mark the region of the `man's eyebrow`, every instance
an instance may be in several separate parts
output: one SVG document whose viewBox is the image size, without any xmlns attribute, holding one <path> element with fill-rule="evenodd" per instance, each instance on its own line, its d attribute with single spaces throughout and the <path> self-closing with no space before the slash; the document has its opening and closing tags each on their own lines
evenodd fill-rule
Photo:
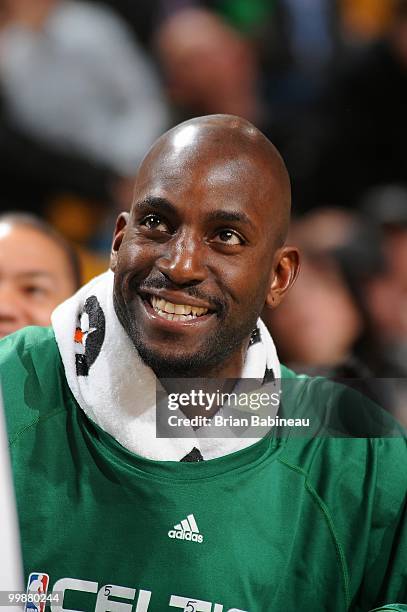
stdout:
<svg viewBox="0 0 407 612">
<path fill-rule="evenodd" d="M 148 196 L 139 201 L 135 201 L 132 208 L 140 213 L 144 213 L 149 212 L 152 208 L 158 212 L 164 213 L 168 215 L 177 213 L 175 206 L 167 199 L 162 197 L 154 196 Z"/>
<path fill-rule="evenodd" d="M 229 210 L 217 210 L 208 212 L 205 216 L 207 221 L 235 222 L 242 223 L 249 225 L 253 230 L 254 228 L 253 222 L 250 219 L 245 213 L 241 211 Z"/>
</svg>

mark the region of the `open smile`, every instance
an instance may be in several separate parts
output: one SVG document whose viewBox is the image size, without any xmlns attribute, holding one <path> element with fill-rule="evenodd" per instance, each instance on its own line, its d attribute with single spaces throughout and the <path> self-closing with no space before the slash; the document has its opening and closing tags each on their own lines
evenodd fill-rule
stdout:
<svg viewBox="0 0 407 612">
<path fill-rule="evenodd" d="M 210 318 L 215 312 L 207 307 L 189 303 L 182 303 L 170 301 L 168 299 L 151 294 L 142 296 L 144 305 L 149 315 L 156 319 L 160 319 L 168 323 L 189 325 L 193 324 L 202 323 Z"/>
</svg>

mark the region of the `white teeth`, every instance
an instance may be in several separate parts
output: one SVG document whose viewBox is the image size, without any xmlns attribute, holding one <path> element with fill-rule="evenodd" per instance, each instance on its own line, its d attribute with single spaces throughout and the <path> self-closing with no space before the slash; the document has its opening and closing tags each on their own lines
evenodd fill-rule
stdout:
<svg viewBox="0 0 407 612">
<path fill-rule="evenodd" d="M 184 305 L 175 304 L 175 314 L 179 314 L 182 315 L 187 314 L 184 311 Z"/>
<path fill-rule="evenodd" d="M 157 314 L 162 317 L 169 320 L 173 320 L 174 315 L 170 313 L 165 312 L 161 310 L 156 310 Z"/>
<path fill-rule="evenodd" d="M 165 300 L 153 297 L 152 300 L 153 306 L 160 309 L 160 310 L 164 310 L 166 302 Z"/>
<path fill-rule="evenodd" d="M 151 303 L 155 311 L 161 316 L 169 320 L 175 320 L 184 321 L 194 319 L 207 313 L 209 309 L 205 308 L 197 307 L 186 304 L 175 304 L 155 296 L 151 296 Z"/>
<path fill-rule="evenodd" d="M 172 314 L 175 312 L 175 304 L 171 303 L 167 301 L 163 309 L 164 311 L 169 313 Z"/>
</svg>

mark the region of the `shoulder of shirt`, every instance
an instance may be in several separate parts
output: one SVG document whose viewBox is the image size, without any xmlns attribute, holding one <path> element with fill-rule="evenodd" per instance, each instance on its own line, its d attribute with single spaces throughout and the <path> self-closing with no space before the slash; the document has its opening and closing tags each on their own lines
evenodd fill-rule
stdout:
<svg viewBox="0 0 407 612">
<path fill-rule="evenodd" d="M 289 437 L 279 458 L 280 464 L 303 481 L 318 503 L 326 503 L 323 482 L 341 482 L 345 472 L 347 490 L 353 490 L 356 497 L 363 485 L 373 501 L 375 521 L 384 525 L 396 524 L 402 514 L 407 486 L 407 471 L 402 468 L 407 462 L 407 441 L 405 429 L 392 416 L 362 392 L 327 378 L 298 375 L 283 366 L 281 370 L 282 399 L 283 407 L 287 409 L 289 417 L 293 415 L 315 419 L 318 423 L 316 435 L 309 437 L 305 435 Z M 328 503 L 327 512 L 331 513 L 332 509 Z"/>
<path fill-rule="evenodd" d="M 69 393 L 59 352 L 52 328 L 36 327 L 27 327 L 7 337 L 0 341 L 0 381 L 10 443 L 24 431 L 41 421 L 66 410 L 64 397 Z"/>
<path fill-rule="evenodd" d="M 317 434 L 313 437 L 300 436 L 289 439 L 282 456 L 284 462 L 299 470 L 312 482 L 312 475 L 316 465 L 321 461 L 326 461 L 327 456 L 335 457 L 334 465 L 338 470 L 338 479 L 341 468 L 341 458 L 346 457 L 360 472 L 360 476 L 367 471 L 376 470 L 377 485 L 386 492 L 387 501 L 393 497 L 396 508 L 407 487 L 407 473 L 399 467 L 407 462 L 407 438 L 405 428 L 367 394 L 344 384 L 324 377 L 313 377 L 306 375 L 299 375 L 281 365 L 283 412 L 286 408 L 288 418 L 294 416 L 318 421 Z"/>
<path fill-rule="evenodd" d="M 284 392 L 282 396 L 284 406 L 288 407 L 290 412 L 295 412 L 297 417 L 303 417 L 308 416 L 324 422 L 324 432 L 333 437 L 356 437 L 360 438 L 385 437 L 406 438 L 406 430 L 382 405 L 380 395 L 386 400 L 384 404 L 390 410 L 392 405 L 390 396 L 383 397 L 389 390 L 385 380 L 377 379 L 334 379 L 323 376 L 311 376 L 303 374 L 299 374 L 281 365 L 282 388 Z"/>
</svg>

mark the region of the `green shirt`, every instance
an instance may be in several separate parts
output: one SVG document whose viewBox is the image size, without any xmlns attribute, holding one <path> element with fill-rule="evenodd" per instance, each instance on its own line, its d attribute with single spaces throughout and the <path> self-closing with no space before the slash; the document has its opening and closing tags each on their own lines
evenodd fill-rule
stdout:
<svg viewBox="0 0 407 612">
<path fill-rule="evenodd" d="M 63 608 L 54 604 L 52 610 L 163 612 L 176 609 L 188 612 L 367 611 L 386 604 L 407 603 L 407 542 L 404 518 L 407 486 L 407 449 L 403 437 L 360 439 L 318 437 L 314 439 L 268 436 L 250 447 L 218 459 L 196 463 L 147 460 L 128 451 L 86 417 L 70 392 L 52 329 L 27 328 L 0 342 L 0 372 L 9 432 L 26 578 L 32 572 L 49 574 L 49 591 L 63 592 Z M 301 415 L 316 401 L 319 386 L 304 379 L 304 392 L 295 396 Z M 293 373 L 283 367 L 284 377 L 294 377 Z M 382 609 L 407 610 L 404 605 Z"/>
</svg>

